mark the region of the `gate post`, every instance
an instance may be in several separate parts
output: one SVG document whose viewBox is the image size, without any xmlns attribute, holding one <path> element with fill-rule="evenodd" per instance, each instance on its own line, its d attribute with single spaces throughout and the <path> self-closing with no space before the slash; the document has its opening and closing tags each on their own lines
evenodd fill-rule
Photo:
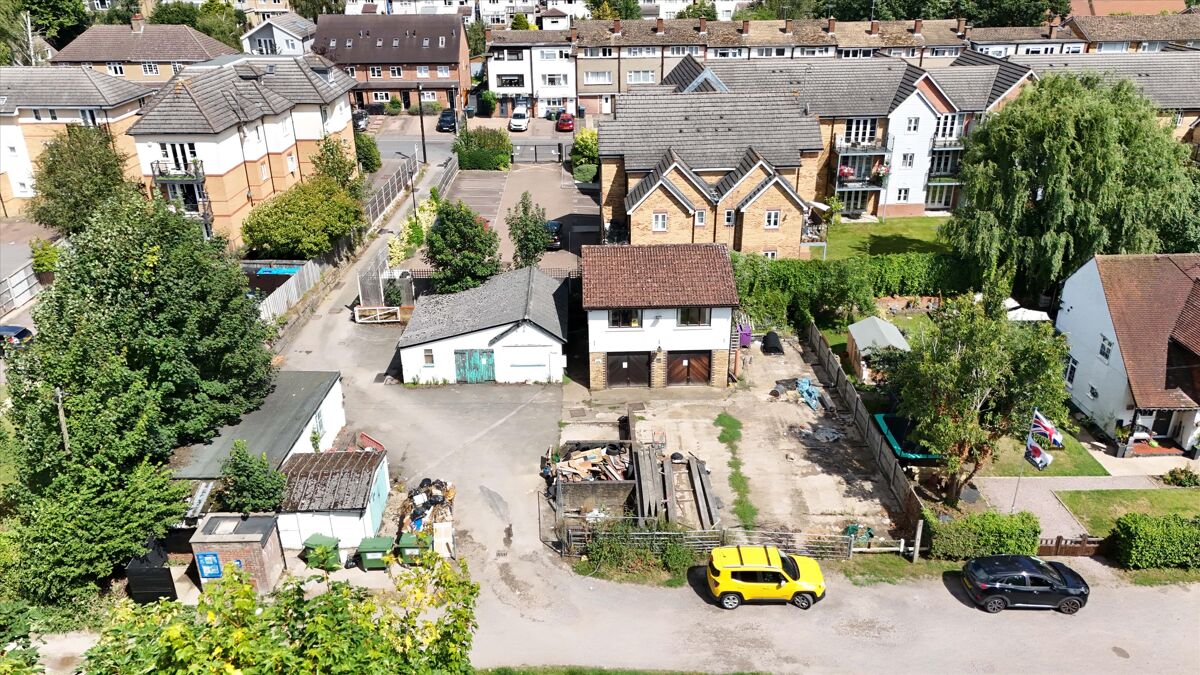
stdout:
<svg viewBox="0 0 1200 675">
<path fill-rule="evenodd" d="M 924 522 L 923 516 L 917 523 L 916 533 L 914 543 L 912 557 L 912 562 L 915 563 L 919 560 L 919 550 L 921 545 Z"/>
<path fill-rule="evenodd" d="M 852 559 L 853 553 L 854 535 L 845 535 L 847 542 L 847 559 Z"/>
</svg>

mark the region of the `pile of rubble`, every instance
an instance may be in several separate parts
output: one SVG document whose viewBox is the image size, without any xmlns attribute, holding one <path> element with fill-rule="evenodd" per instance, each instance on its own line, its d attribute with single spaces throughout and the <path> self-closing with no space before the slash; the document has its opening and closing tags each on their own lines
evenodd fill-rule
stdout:
<svg viewBox="0 0 1200 675">
<path fill-rule="evenodd" d="M 401 506 L 399 512 L 399 533 L 432 534 L 434 550 L 447 557 L 452 556 L 453 542 L 453 504 L 456 492 L 455 486 L 449 482 L 424 478 L 417 488 L 409 490 L 407 498 Z"/>
<path fill-rule="evenodd" d="M 626 443 L 611 443 L 590 448 L 581 443 L 569 443 L 563 445 L 560 452 L 544 459 L 543 476 L 550 472 L 559 480 L 566 482 L 578 482 L 600 480 L 618 481 L 629 480 L 631 476 L 631 464 L 629 448 Z"/>
</svg>

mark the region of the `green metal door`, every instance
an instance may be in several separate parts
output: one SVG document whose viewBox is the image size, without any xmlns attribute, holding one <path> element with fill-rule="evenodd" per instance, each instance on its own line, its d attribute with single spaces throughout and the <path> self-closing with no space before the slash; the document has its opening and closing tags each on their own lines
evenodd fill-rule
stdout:
<svg viewBox="0 0 1200 675">
<path fill-rule="evenodd" d="M 460 383 L 470 383 L 491 382 L 495 381 L 494 350 L 455 350 L 456 381 Z"/>
</svg>

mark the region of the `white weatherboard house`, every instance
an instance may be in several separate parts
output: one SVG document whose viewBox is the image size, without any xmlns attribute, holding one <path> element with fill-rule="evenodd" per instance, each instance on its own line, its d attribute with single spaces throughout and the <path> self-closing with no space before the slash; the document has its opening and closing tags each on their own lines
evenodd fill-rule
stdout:
<svg viewBox="0 0 1200 675">
<path fill-rule="evenodd" d="M 583 306 L 588 316 L 589 387 L 595 389 L 618 387 L 658 387 L 682 385 L 709 385 L 723 388 L 727 384 L 732 340 L 732 311 L 739 303 L 728 250 L 724 244 L 655 244 L 651 245 L 583 246 Z"/>
<path fill-rule="evenodd" d="M 363 538 L 372 537 L 379 531 L 389 491 L 389 472 L 385 452 L 366 450 L 296 454 L 286 461 L 280 470 L 288 477 L 285 495 L 277 517 L 281 544 L 284 549 L 302 549 L 304 541 L 314 534 L 320 534 L 338 539 L 342 560 L 352 554 Z"/>
<path fill-rule="evenodd" d="M 562 347 L 566 340 L 567 289 L 564 284 L 531 267 L 503 273 L 470 290 L 444 295 L 424 295 L 417 300 L 411 319 L 399 341 L 403 382 L 413 384 L 440 384 L 493 382 L 508 383 L 561 382 L 565 360 Z"/>
<path fill-rule="evenodd" d="M 1131 435 L 1122 448 L 1122 454 L 1177 454 L 1195 450 L 1200 441 L 1200 254 L 1167 255 L 1102 255 L 1094 257 L 1068 278 L 1062 292 L 1056 327 L 1067 336 L 1071 351 L 1065 374 L 1073 403 L 1110 435 L 1118 428 L 1127 428 Z"/>
<path fill-rule="evenodd" d="M 310 51 L 316 30 L 316 24 L 301 16 L 292 12 L 286 12 L 272 17 L 250 30 L 241 37 L 242 48 L 244 52 L 259 55 L 276 55 L 301 56 Z"/>
</svg>

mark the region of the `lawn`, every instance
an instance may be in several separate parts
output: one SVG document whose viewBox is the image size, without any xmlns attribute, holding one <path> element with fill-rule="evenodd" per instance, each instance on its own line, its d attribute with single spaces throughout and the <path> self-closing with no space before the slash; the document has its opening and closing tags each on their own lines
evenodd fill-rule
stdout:
<svg viewBox="0 0 1200 675">
<path fill-rule="evenodd" d="M 851 560 L 834 560 L 820 561 L 824 570 L 841 572 L 854 586 L 865 586 L 883 583 L 892 584 L 912 580 L 935 578 L 940 578 L 944 572 L 961 570 L 963 562 L 921 559 L 916 563 L 899 555 L 890 553 L 875 553 L 873 554 L 856 554 Z"/>
<path fill-rule="evenodd" d="M 888 218 L 879 222 L 856 222 L 844 221 L 837 225 L 830 225 L 827 240 L 827 257 L 832 259 L 866 255 L 876 255 L 893 253 L 948 252 L 950 247 L 937 240 L 938 227 L 948 218 L 920 216 Z"/>
<path fill-rule="evenodd" d="M 1149 569 L 1121 570 L 1122 575 L 1133 585 L 1142 586 L 1158 586 L 1176 584 L 1193 584 L 1200 583 L 1200 569 L 1166 568 L 1151 568 Z"/>
<path fill-rule="evenodd" d="M 1126 513 L 1142 513 L 1156 516 L 1176 514 L 1186 517 L 1200 516 L 1200 488 L 1178 488 L 1174 489 L 1129 489 L 1074 491 L 1063 491 L 1055 493 L 1063 503 L 1093 536 L 1107 536 L 1113 528 L 1117 519 Z"/>
<path fill-rule="evenodd" d="M 1072 436 L 1064 434 L 1064 448 L 1050 450 L 1054 460 L 1048 468 L 1040 472 L 1024 459 L 1024 442 L 1006 437 L 1000 441 L 1000 448 L 989 465 L 979 473 L 983 476 L 1020 476 L 1023 470 L 1025 476 L 1104 476 L 1108 474 L 1101 464 Z"/>
</svg>

